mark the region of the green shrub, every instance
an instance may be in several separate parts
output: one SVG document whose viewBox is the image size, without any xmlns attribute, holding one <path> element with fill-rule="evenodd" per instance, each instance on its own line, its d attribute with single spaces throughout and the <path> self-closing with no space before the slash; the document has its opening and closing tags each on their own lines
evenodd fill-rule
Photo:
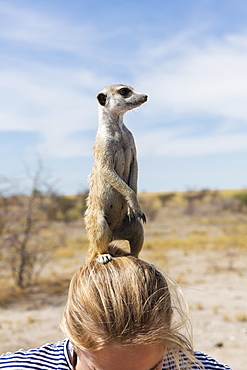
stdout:
<svg viewBox="0 0 247 370">
<path fill-rule="evenodd" d="M 239 200 L 239 201 L 241 205 L 241 210 L 247 206 L 247 191 L 242 191 L 244 192 L 236 193 L 234 196 L 235 199 Z"/>
</svg>

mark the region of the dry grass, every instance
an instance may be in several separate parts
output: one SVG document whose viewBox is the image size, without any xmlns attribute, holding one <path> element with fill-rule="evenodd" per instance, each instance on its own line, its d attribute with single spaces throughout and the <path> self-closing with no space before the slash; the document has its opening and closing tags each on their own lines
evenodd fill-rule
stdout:
<svg viewBox="0 0 247 370">
<path fill-rule="evenodd" d="M 212 201 L 213 194 L 208 193 L 202 200 L 196 200 L 193 209 L 188 210 L 188 204 L 182 192 L 172 197 L 161 197 L 162 193 L 142 194 L 142 202 L 150 212 L 145 227 L 145 243 L 140 257 L 168 272 L 182 287 L 189 302 L 193 320 L 196 347 L 209 353 L 221 361 L 233 364 L 231 360 L 235 358 L 236 370 L 245 369 L 246 325 L 247 320 L 245 291 L 247 272 L 247 214 L 236 211 L 235 207 L 230 209 L 231 201 L 228 201 L 237 191 L 224 191 L 217 194 L 216 201 Z M 88 244 L 82 220 L 78 220 L 66 224 L 55 222 L 47 232 L 61 232 L 62 227 L 66 240 L 54 250 L 51 258 L 34 285 L 25 290 L 16 289 L 11 277 L 2 264 L 0 272 L 0 334 L 4 340 L 0 351 L 15 350 L 22 346 L 26 348 L 34 347 L 48 341 L 54 341 L 61 338 L 61 333 L 58 329 L 58 321 L 65 303 L 70 278 L 79 266 L 83 265 Z M 36 338 L 30 338 L 30 332 L 37 333 Z"/>
<path fill-rule="evenodd" d="M 16 301 L 22 297 L 25 297 L 27 294 L 27 292 L 25 292 L 19 288 L 15 285 L 11 278 L 11 276 L 0 279 L 2 280 L 1 281 L 0 298 L 0 307 L 6 306 L 8 304 L 14 301 Z"/>
<path fill-rule="evenodd" d="M 198 193 L 194 192 L 184 193 L 143 193 L 139 196 L 144 210 L 147 214 L 148 221 L 145 227 L 145 241 L 143 249 L 144 255 L 151 256 L 152 260 L 159 265 L 165 265 L 169 269 L 169 251 L 179 251 L 185 256 L 193 252 L 199 255 L 209 251 L 222 251 L 224 258 L 224 264 L 216 260 L 210 260 L 210 272 L 216 273 L 223 269 L 236 271 L 241 276 L 244 270 L 234 265 L 239 253 L 245 253 L 247 249 L 246 237 L 247 233 L 247 214 L 219 206 L 225 204 L 225 200 L 242 190 L 226 190 L 219 192 L 211 192 L 207 191 L 201 192 L 202 198 L 198 200 Z M 41 275 L 41 282 L 34 281 L 36 286 L 41 284 L 45 277 L 46 282 L 61 279 L 69 279 L 75 268 L 82 260 L 77 256 L 84 255 L 88 247 L 85 231 L 82 220 L 78 220 L 67 224 L 56 222 L 50 222 L 50 228 L 45 228 L 44 233 L 52 238 L 56 235 L 63 234 L 65 239 L 53 252 L 52 257 Z M 2 287 L 0 294 L 0 305 L 10 301 L 16 297 L 27 293 L 14 287 L 10 272 L 5 269 L 3 259 L 0 277 Z M 193 211 L 188 213 L 188 196 L 195 198 Z M 181 271 L 176 275 L 179 282 L 183 281 L 187 272 Z M 215 203 L 219 204 L 216 208 Z"/>
<path fill-rule="evenodd" d="M 234 262 L 239 253 L 245 253 L 247 249 L 246 234 L 247 236 L 247 214 L 237 212 L 229 209 L 225 210 L 223 206 L 215 209 L 209 192 L 203 200 L 197 202 L 192 214 L 188 214 L 187 209 L 186 200 L 183 193 L 179 193 L 168 202 L 165 206 L 160 208 L 155 221 L 148 222 L 145 228 L 145 239 L 144 250 L 153 255 L 158 263 L 167 260 L 167 254 L 169 250 L 181 250 L 184 255 L 194 252 L 199 254 L 203 253 L 207 250 L 212 251 L 217 251 L 221 250 L 227 263 L 226 269 L 236 269 Z M 224 191 L 216 196 L 218 204 L 224 204 L 225 200 L 225 196 L 233 196 L 238 191 Z M 219 264 L 216 260 L 212 265 L 212 270 L 217 270 Z M 161 195 L 152 193 L 146 196 L 153 199 Z M 237 271 L 241 274 L 241 270 Z"/>
<path fill-rule="evenodd" d="M 240 322 L 244 322 L 243 323 L 247 322 L 247 313 L 245 312 L 237 312 L 235 316 L 236 320 Z"/>
</svg>

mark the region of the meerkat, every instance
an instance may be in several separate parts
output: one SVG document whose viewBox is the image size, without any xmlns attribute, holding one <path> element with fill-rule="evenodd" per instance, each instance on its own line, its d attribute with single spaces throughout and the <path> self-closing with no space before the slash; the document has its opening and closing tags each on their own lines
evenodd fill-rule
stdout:
<svg viewBox="0 0 247 370">
<path fill-rule="evenodd" d="M 119 84 L 106 87 L 97 95 L 99 106 L 99 124 L 94 147 L 94 163 L 92 172 L 90 176 L 90 186 L 89 195 L 87 201 L 87 209 L 85 213 L 85 225 L 90 245 L 88 255 L 89 259 L 98 257 L 98 261 L 102 263 L 107 263 L 113 258 L 108 252 L 108 244 L 114 240 L 125 240 L 129 241 L 130 247 L 130 253 L 137 258 L 143 244 L 144 236 L 143 227 L 141 221 L 146 222 L 146 218 L 140 207 L 137 197 L 137 188 L 138 166 L 134 139 L 132 134 L 125 125 L 123 121 L 123 117 L 126 112 L 140 106 L 147 101 L 148 96 L 137 92 L 131 87 Z"/>
</svg>

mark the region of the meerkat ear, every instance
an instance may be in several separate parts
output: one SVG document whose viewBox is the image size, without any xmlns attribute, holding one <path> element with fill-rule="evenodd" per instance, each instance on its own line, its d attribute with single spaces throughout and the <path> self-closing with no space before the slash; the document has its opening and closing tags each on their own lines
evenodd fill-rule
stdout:
<svg viewBox="0 0 247 370">
<path fill-rule="evenodd" d="M 102 106 L 104 106 L 106 102 L 106 95 L 102 93 L 99 93 L 97 96 L 97 98 L 99 102 Z"/>
</svg>

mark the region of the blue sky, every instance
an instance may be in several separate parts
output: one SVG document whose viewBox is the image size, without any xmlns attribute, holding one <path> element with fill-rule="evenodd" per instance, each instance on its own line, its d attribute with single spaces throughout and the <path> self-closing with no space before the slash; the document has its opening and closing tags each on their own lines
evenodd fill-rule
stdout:
<svg viewBox="0 0 247 370">
<path fill-rule="evenodd" d="M 137 110 L 126 113 L 125 123 L 134 134 L 138 151 L 139 167 L 139 191 L 167 191 L 208 188 L 212 189 L 247 188 L 247 1 L 209 0 L 162 0 L 138 1 L 28 0 L 0 1 L 0 58 L 1 64 L 0 88 L 0 175 L 19 180 L 25 178 L 25 168 L 34 169 L 37 165 L 37 156 L 42 158 L 43 164 L 49 176 L 54 179 L 58 193 L 72 194 L 86 189 L 93 162 L 92 149 L 97 129 L 97 106 L 96 95 L 105 86 L 116 83 L 128 84 L 149 95 L 149 101 Z"/>
</svg>

